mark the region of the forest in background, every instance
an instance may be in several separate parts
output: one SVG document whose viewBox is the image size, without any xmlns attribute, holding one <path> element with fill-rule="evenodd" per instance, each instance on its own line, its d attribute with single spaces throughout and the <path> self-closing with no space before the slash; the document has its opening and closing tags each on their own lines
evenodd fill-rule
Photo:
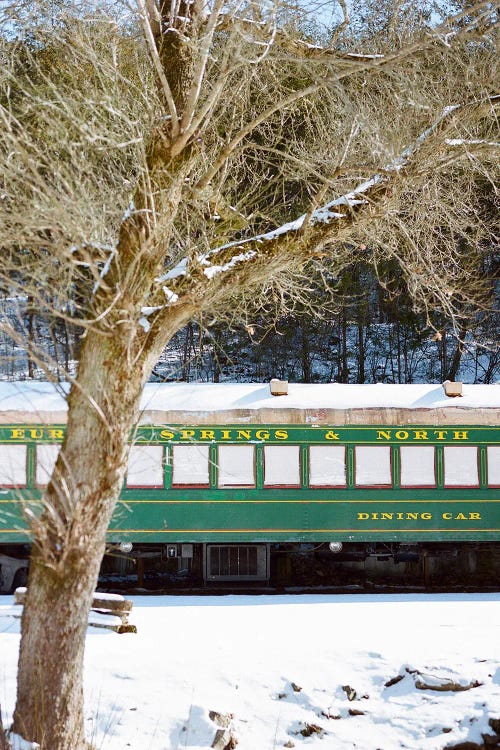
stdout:
<svg viewBox="0 0 500 750">
<path fill-rule="evenodd" d="M 459 330 L 437 310 L 429 322 L 422 313 L 415 312 L 405 285 L 397 274 L 387 272 L 383 284 L 369 265 L 356 264 L 339 279 L 332 279 L 329 289 L 322 282 L 309 279 L 309 298 L 307 303 L 295 303 L 289 315 L 274 315 L 273 301 L 246 324 L 208 321 L 191 322 L 176 334 L 165 348 L 149 380 L 159 382 L 183 381 L 218 382 L 265 382 L 274 376 L 294 382 L 387 383 L 441 382 L 446 379 L 475 383 L 494 383 L 500 375 L 499 317 L 495 305 L 497 257 L 492 253 L 482 271 L 491 278 L 491 308 L 463 320 Z M 0 378 L 10 380 L 47 379 L 47 368 L 64 381 L 67 373 L 74 374 L 82 329 L 59 318 L 38 314 L 27 297 L 6 297 L 0 301 L 3 315 L 10 318 L 13 327 L 32 341 L 44 365 L 30 358 L 27 351 L 4 332 L 0 332 Z"/>
<path fill-rule="evenodd" d="M 167 343 L 150 377 L 157 381 L 265 381 L 274 376 L 300 382 L 405 383 L 461 379 L 466 382 L 490 383 L 499 378 L 500 360 L 498 313 L 498 250 L 493 229 L 498 213 L 496 188 L 488 170 L 462 185 L 455 176 L 450 200 L 446 180 L 436 186 L 435 203 L 443 202 L 439 213 L 431 203 L 426 214 L 418 204 L 429 200 L 430 186 L 423 183 L 418 194 L 394 213 L 388 232 L 370 229 L 351 242 L 341 243 L 338 257 L 314 260 L 304 272 L 294 269 L 276 284 L 264 284 L 262 294 L 251 289 L 230 305 L 201 311 Z M 232 191 L 227 199 L 216 195 L 203 200 L 194 214 L 184 215 L 172 247 L 182 255 L 184 243 L 202 249 L 207 235 L 212 245 L 266 230 L 315 205 L 340 168 L 335 162 L 335 133 L 316 122 L 308 105 L 296 104 L 289 112 L 279 113 L 272 125 L 257 128 L 254 141 L 240 152 L 227 176 Z M 50 270 L 33 281 L 23 248 L 17 246 L 0 287 L 0 378 L 12 380 L 25 378 L 69 380 L 74 376 L 88 316 L 87 301 L 107 262 L 108 234 L 115 228 L 117 217 L 113 215 L 98 241 L 85 239 L 75 258 L 70 277 L 59 271 L 56 253 Z M 451 10 L 432 1 L 419 4 L 365 1 L 351 11 L 350 24 L 339 26 L 338 49 L 345 50 L 355 43 L 372 52 L 400 47 L 418 30 Z M 70 8 L 63 2 L 48 6 L 26 36 L 17 40 L 21 69 L 40 96 L 45 90 L 44 78 L 59 68 L 57 44 L 39 45 L 37 38 L 56 12 Z M 299 3 L 281 6 L 281 27 L 290 35 L 293 55 L 305 52 L 295 46 L 299 31 L 307 46 L 318 51 L 328 37 L 325 12 L 312 5 L 306 15 Z M 355 116 L 345 146 L 359 149 L 357 139 L 374 117 L 372 97 L 400 100 L 402 87 L 395 72 L 382 77 L 388 92 L 374 88 L 365 109 Z M 124 201 L 135 173 L 133 163 L 120 156 L 113 189 Z M 285 57 L 274 75 L 285 90 L 301 85 L 304 74 Z M 118 35 L 126 70 L 137 52 L 136 33 L 125 24 Z M 470 46 L 464 59 L 454 59 L 453 75 L 463 68 L 465 92 L 474 85 L 467 56 L 474 49 Z M 350 118 L 353 101 L 359 101 L 356 85 L 345 81 L 341 96 Z M 427 84 L 420 71 L 415 80 L 423 91 L 413 90 L 415 111 L 426 111 L 423 97 Z M 433 74 L 443 66 L 443 54 L 432 53 L 423 71 Z M 79 12 L 64 17 L 61 34 L 74 35 Z M 362 154 L 372 161 L 381 147 L 374 133 Z M 402 246 L 412 230 L 419 245 L 417 257 Z M 100 153 L 93 168 L 104 179 L 108 164 Z M 468 166 L 459 169 L 463 179 L 477 156 L 470 151 Z M 22 14 L 5 27 L 8 35 L 23 18 Z M 262 91 L 276 81 L 265 72 Z M 51 246 L 45 247 L 43 230 L 41 253 L 50 258 Z M 104 106 L 104 117 L 114 110 L 112 104 Z M 222 117 L 219 137 L 228 125 Z M 467 270 L 461 275 L 454 272 L 461 264 Z M 77 156 L 71 152 L 67 162 L 73 165 Z M 402 118 L 397 108 L 387 116 Z M 14 86 L 10 95 L 15 99 L 20 94 Z M 73 253 L 64 237 L 65 253 Z M 440 259 L 434 269 L 432 255 Z M 94 117 L 91 100 L 88 115 Z M 41 118 L 41 130 L 49 125 Z M 328 178 L 318 176 L 324 168 Z M 90 262 L 91 250 L 98 258 Z M 390 150 L 382 158 L 390 161 Z"/>
</svg>

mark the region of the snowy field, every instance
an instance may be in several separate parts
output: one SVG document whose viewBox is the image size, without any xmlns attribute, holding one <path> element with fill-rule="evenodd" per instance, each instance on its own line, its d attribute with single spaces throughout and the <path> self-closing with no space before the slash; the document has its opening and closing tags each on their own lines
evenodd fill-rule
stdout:
<svg viewBox="0 0 500 750">
<path fill-rule="evenodd" d="M 92 628 L 88 629 L 85 678 L 88 734 L 98 750 L 197 750 L 211 747 L 220 724 L 229 723 L 221 748 L 234 736 L 238 750 L 265 750 L 286 747 L 338 750 L 354 748 L 361 750 L 438 750 L 465 741 L 482 743 L 481 733 L 493 734 L 488 719 L 500 719 L 500 594 L 442 595 L 245 596 L 205 597 L 135 597 L 131 621 L 138 627 L 138 634 L 121 634 Z M 19 621 L 1 616 L 1 608 L 12 604 L 12 597 L 0 597 L 0 700 L 6 724 L 11 718 L 15 693 L 15 674 L 19 635 Z"/>
</svg>

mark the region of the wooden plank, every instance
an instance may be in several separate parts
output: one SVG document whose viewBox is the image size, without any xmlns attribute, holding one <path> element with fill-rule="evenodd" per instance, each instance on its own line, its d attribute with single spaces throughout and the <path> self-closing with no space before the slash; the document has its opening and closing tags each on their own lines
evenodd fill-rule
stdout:
<svg viewBox="0 0 500 750">
<path fill-rule="evenodd" d="M 133 602 L 119 595 L 103 595 L 95 594 L 92 602 L 91 609 L 95 609 L 101 611 L 108 611 L 112 613 L 130 613 L 133 607 Z M 15 604 L 24 604 L 27 591 L 26 587 L 20 587 L 15 590 L 14 594 Z"/>
<path fill-rule="evenodd" d="M 137 633 L 137 627 L 128 623 L 128 618 L 133 606 L 133 602 L 125 599 L 120 595 L 96 594 L 93 599 L 88 622 L 89 626 L 112 630 L 120 634 L 127 633 Z M 17 588 L 14 594 L 15 606 L 7 608 L 10 611 L 5 611 L 4 616 L 21 617 L 22 610 L 19 608 L 24 605 L 27 591 L 25 587 Z M 0 617 L 2 613 L 0 610 Z"/>
</svg>

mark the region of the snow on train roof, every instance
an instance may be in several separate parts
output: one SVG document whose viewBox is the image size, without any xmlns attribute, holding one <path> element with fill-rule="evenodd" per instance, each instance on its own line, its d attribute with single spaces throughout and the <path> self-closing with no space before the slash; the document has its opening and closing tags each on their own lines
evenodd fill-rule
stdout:
<svg viewBox="0 0 500 750">
<path fill-rule="evenodd" d="M 453 398 L 447 397 L 441 384 L 413 384 L 409 385 L 389 384 L 300 384 L 290 383 L 288 396 L 271 396 L 268 383 L 169 383 L 165 384 L 147 383 L 142 397 L 141 409 L 145 411 L 214 412 L 239 410 L 280 409 L 333 409 L 337 410 L 382 408 L 405 409 L 430 409 L 447 407 L 472 408 L 500 408 L 500 384 L 488 385 L 463 385 L 463 397 Z M 0 382 L 0 412 L 64 412 L 67 408 L 65 397 L 69 387 L 67 383 L 24 382 Z"/>
</svg>

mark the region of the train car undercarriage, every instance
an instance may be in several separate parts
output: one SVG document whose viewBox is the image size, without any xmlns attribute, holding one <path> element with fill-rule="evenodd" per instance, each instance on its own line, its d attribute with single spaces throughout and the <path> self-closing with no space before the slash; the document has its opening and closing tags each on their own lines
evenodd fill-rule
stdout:
<svg viewBox="0 0 500 750">
<path fill-rule="evenodd" d="M 101 589 L 130 589 L 173 592 L 196 589 L 219 590 L 238 588 L 279 590 L 286 589 L 342 589 L 354 586 L 369 590 L 374 587 L 474 589 L 497 590 L 500 582 L 500 542 L 431 543 L 279 543 L 214 543 L 132 544 L 126 542 L 110 546 L 102 564 L 99 585 Z M 0 593 L 8 593 L 26 584 L 29 564 L 29 545 L 3 545 L 0 549 Z"/>
<path fill-rule="evenodd" d="M 100 585 L 124 585 L 152 590 L 200 587 L 215 589 L 230 586 L 282 588 L 342 588 L 355 585 L 369 588 L 373 585 L 402 586 L 481 587 L 497 589 L 500 579 L 500 544 L 496 543 L 364 543 L 319 543 L 253 543 L 138 545 L 125 554 L 114 548 L 103 562 Z"/>
</svg>

